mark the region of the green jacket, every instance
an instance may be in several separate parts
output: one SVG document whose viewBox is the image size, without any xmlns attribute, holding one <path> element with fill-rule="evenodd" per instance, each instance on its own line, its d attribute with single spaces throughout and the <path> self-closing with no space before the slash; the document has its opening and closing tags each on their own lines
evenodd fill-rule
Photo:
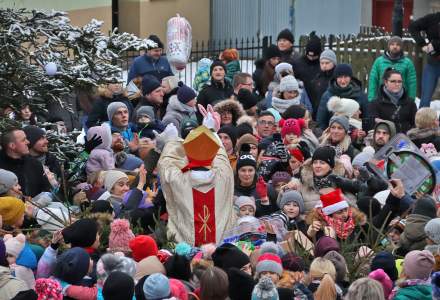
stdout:
<svg viewBox="0 0 440 300">
<path fill-rule="evenodd" d="M 417 84 L 416 71 L 413 63 L 411 59 L 403 55 L 399 58 L 395 59 L 389 58 L 386 51 L 382 56 L 378 57 L 375 61 L 370 72 L 368 90 L 368 101 L 370 102 L 377 97 L 377 92 L 379 88 L 383 81 L 382 77 L 384 73 L 387 68 L 391 67 L 397 70 L 402 73 L 402 77 L 405 90 L 406 90 L 409 98 L 415 99 L 417 90 Z"/>
<path fill-rule="evenodd" d="M 409 286 L 402 288 L 398 289 L 396 296 L 392 299 L 395 300 L 432 300 L 432 287 L 429 285 L 412 285 L 414 286 Z"/>
</svg>

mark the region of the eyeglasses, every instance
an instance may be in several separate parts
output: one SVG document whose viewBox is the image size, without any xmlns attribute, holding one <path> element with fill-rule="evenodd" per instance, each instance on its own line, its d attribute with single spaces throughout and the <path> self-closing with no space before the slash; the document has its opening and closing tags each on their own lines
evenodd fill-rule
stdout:
<svg viewBox="0 0 440 300">
<path fill-rule="evenodd" d="M 401 80 L 388 80 L 388 82 L 392 83 L 395 84 L 393 83 L 402 84 L 403 81 Z"/>
<path fill-rule="evenodd" d="M 267 126 L 266 125 L 270 126 L 274 126 L 275 124 L 275 123 L 271 121 L 260 120 L 257 122 L 260 126 L 261 125 Z"/>
</svg>

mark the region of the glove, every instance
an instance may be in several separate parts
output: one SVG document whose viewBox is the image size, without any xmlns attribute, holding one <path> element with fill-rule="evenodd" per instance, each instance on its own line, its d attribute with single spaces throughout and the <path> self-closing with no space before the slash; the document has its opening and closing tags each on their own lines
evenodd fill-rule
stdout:
<svg viewBox="0 0 440 300">
<path fill-rule="evenodd" d="M 362 166 L 364 167 L 359 168 L 359 180 L 363 182 L 367 182 L 371 177 L 371 174 L 366 167 Z"/>
<path fill-rule="evenodd" d="M 287 163 L 289 159 L 289 153 L 288 153 L 286 148 L 284 144 L 279 142 L 275 142 L 275 150 L 277 157 L 279 157 L 282 162 Z"/>
<path fill-rule="evenodd" d="M 101 144 L 102 144 L 102 138 L 96 134 L 89 140 L 88 140 L 86 135 L 85 139 L 84 149 L 89 155 L 91 152 L 91 151 Z"/>
<path fill-rule="evenodd" d="M 203 120 L 202 125 L 206 126 L 207 128 L 212 129 L 216 132 L 220 129 L 221 122 L 221 118 L 219 113 L 214 111 L 213 107 L 210 105 L 208 105 L 206 110 L 202 105 L 198 104 L 198 108 L 203 117 Z"/>
<path fill-rule="evenodd" d="M 260 176 L 256 184 L 256 191 L 260 199 L 268 198 L 267 197 L 267 187 L 266 183 L 263 178 L 264 177 Z"/>
<path fill-rule="evenodd" d="M 170 123 L 161 134 L 159 134 L 155 131 L 153 131 L 156 141 L 156 150 L 160 153 L 161 153 L 167 142 L 168 142 L 177 138 L 178 137 L 178 133 L 177 129 L 174 124 Z"/>
</svg>

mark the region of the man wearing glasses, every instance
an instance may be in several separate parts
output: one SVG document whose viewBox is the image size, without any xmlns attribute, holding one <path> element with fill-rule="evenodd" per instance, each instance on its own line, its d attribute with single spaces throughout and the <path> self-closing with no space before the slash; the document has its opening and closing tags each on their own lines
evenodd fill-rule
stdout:
<svg viewBox="0 0 440 300">
<path fill-rule="evenodd" d="M 258 116 L 257 123 L 257 131 L 258 137 L 257 135 L 257 140 L 260 141 L 265 138 L 268 137 L 274 133 L 276 128 L 275 123 L 275 117 L 268 111 L 264 111 Z"/>
</svg>

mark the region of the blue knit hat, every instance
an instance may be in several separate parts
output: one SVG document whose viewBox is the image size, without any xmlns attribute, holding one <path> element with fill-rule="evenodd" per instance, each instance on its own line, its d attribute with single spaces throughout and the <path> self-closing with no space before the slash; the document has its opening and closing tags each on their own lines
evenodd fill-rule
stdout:
<svg viewBox="0 0 440 300">
<path fill-rule="evenodd" d="M 160 273 L 156 273 L 149 276 L 145 281 L 143 285 L 143 290 L 146 300 L 157 300 L 167 298 L 169 297 L 171 292 L 169 280 L 166 276 Z"/>
<path fill-rule="evenodd" d="M 161 84 L 157 79 L 157 78 L 151 75 L 144 75 L 143 79 L 142 80 L 142 95 L 144 96 L 151 93 L 153 91 L 161 86 Z"/>
<path fill-rule="evenodd" d="M 70 284 L 76 285 L 80 282 L 87 273 L 89 268 L 90 262 L 90 257 L 88 253 L 82 248 L 78 247 L 74 247 L 64 252 L 58 256 L 56 262 L 54 272 L 55 277 Z"/>
<path fill-rule="evenodd" d="M 338 64 L 335 68 L 335 69 L 333 74 L 335 79 L 336 78 L 343 76 L 346 76 L 353 77 L 353 71 L 351 65 L 347 64 Z"/>
<path fill-rule="evenodd" d="M 182 82 L 179 82 L 178 85 L 179 87 L 177 91 L 177 97 L 180 102 L 184 104 L 186 104 L 197 96 L 194 90 L 191 88 L 187 86 Z"/>
</svg>

